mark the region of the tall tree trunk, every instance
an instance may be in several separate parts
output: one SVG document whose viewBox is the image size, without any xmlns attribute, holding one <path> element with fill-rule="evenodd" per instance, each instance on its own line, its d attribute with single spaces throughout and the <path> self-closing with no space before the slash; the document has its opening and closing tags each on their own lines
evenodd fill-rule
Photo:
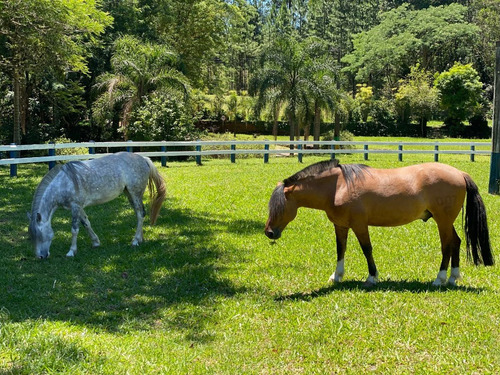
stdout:
<svg viewBox="0 0 500 375">
<path fill-rule="evenodd" d="M 273 136 L 275 141 L 277 141 L 278 131 L 278 119 L 279 109 L 277 106 L 272 110 L 274 111 L 273 116 Z"/>
<path fill-rule="evenodd" d="M 320 139 L 320 128 L 321 114 L 321 110 L 317 102 L 315 104 L 314 124 L 313 133 L 314 141 L 319 141 Z M 314 148 L 319 148 L 319 145 L 315 145 Z"/>
<path fill-rule="evenodd" d="M 288 112 L 288 116 L 290 132 L 290 141 L 292 141 L 294 140 L 295 130 L 295 122 L 294 115 L 292 110 L 291 110 L 289 111 Z M 290 149 L 294 149 L 294 145 L 292 144 L 290 144 Z"/>
<path fill-rule="evenodd" d="M 26 72 L 24 80 L 21 80 L 20 85 L 20 125 L 21 131 L 23 136 L 26 135 L 27 121 L 30 94 L 32 90 L 31 86 L 29 84 L 29 78 Z"/>
<path fill-rule="evenodd" d="M 308 141 L 310 136 L 310 132 L 311 124 L 308 122 L 307 122 L 304 128 L 304 141 Z"/>
<path fill-rule="evenodd" d="M 337 107 L 335 110 L 335 117 L 334 122 L 335 120 L 334 131 L 334 140 L 338 141 L 339 139 L 340 141 L 340 133 L 341 129 L 340 122 L 340 117 L 339 112 Z"/>
<path fill-rule="evenodd" d="M 424 117 L 422 117 L 420 121 L 421 125 L 421 134 L 423 138 L 427 138 L 427 119 Z"/>
<path fill-rule="evenodd" d="M 16 67 L 14 70 L 13 77 L 14 99 L 14 117 L 13 140 L 14 144 L 21 144 L 21 120 L 20 122 L 21 116 L 21 89 L 20 76 Z"/>
<path fill-rule="evenodd" d="M 337 104 L 335 108 L 335 115 L 334 122 L 335 120 L 334 131 L 334 140 L 338 141 L 339 139 L 340 141 L 340 117 L 338 107 L 339 106 L 337 102 Z M 336 84 L 337 92 L 340 92 L 340 80 L 338 77 Z M 340 60 L 339 58 L 339 62 L 340 64 Z"/>
</svg>

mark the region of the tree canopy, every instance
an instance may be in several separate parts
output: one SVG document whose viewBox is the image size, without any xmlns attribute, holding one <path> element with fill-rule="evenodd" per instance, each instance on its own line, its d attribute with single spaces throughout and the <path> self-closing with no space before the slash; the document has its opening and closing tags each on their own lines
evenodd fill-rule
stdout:
<svg viewBox="0 0 500 375">
<path fill-rule="evenodd" d="M 416 121 L 419 129 L 429 118 L 449 119 L 450 109 L 445 102 L 442 80 L 425 84 L 429 92 L 416 95 L 425 102 L 415 103 L 413 90 L 430 76 L 449 73 L 457 62 L 476 71 L 480 111 L 465 111 L 455 120 L 463 122 L 488 113 L 493 80 L 494 44 L 500 34 L 500 0 L 213 0 L 0 0 L 0 115 L 0 139 L 3 143 L 44 142 L 61 136 L 76 140 L 114 140 L 131 136 L 126 130 L 131 123 L 161 128 L 160 121 L 147 119 L 164 118 L 179 125 L 171 130 L 189 137 L 181 128 L 191 129 L 201 121 L 220 121 L 222 115 L 231 120 L 270 120 L 276 135 L 279 122 L 285 123 L 293 137 L 302 132 L 306 138 L 313 126 L 315 139 L 332 124 L 337 137 L 342 128 L 358 132 L 380 127 L 397 129 Z M 246 98 L 248 91 L 257 98 L 255 110 L 239 109 L 239 103 L 250 103 Z M 364 103 L 358 89 L 373 92 L 369 103 Z M 412 110 L 412 116 L 404 116 L 401 107 L 404 98 Z M 165 115 L 169 110 L 177 115 L 151 116 L 155 108 Z M 440 112 L 435 104 L 434 90 L 439 91 Z M 170 103 L 181 101 L 180 105 L 162 107 L 161 100 Z M 471 102 L 456 100 L 455 105 L 463 106 Z M 425 76 L 417 76 L 416 65 Z M 140 137 L 148 138 L 144 130 Z"/>
</svg>

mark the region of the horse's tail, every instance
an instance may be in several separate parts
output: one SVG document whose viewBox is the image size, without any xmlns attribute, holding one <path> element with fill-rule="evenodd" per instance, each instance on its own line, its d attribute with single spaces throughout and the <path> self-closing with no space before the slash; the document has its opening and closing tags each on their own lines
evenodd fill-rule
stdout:
<svg viewBox="0 0 500 375">
<path fill-rule="evenodd" d="M 478 190 L 477 186 L 469 175 L 464 172 L 464 177 L 466 184 L 467 195 L 466 202 L 465 227 L 465 232 L 467 247 L 467 255 L 469 259 L 472 257 L 475 265 L 483 264 L 489 266 L 494 265 L 494 260 L 491 249 L 489 235 L 486 212 L 485 206 Z"/>
<path fill-rule="evenodd" d="M 148 186 L 151 199 L 150 220 L 150 224 L 154 225 L 159 215 L 160 209 L 162 204 L 165 199 L 166 195 L 166 184 L 163 178 L 155 166 L 149 158 L 145 158 L 149 166 L 150 170 Z"/>
</svg>

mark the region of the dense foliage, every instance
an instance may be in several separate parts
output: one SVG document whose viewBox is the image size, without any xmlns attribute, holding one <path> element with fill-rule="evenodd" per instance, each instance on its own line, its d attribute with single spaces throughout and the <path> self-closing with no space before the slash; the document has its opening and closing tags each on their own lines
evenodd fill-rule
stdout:
<svg viewBox="0 0 500 375">
<path fill-rule="evenodd" d="M 195 125 L 204 121 L 219 122 L 221 130 L 232 122 L 267 121 L 269 132 L 277 134 L 278 124 L 286 123 L 290 137 L 313 135 L 315 140 L 330 127 L 337 138 L 343 128 L 361 134 L 426 134 L 427 121 L 434 119 L 456 128 L 471 123 L 485 124 L 492 98 L 494 43 L 500 36 L 500 0 L 447 1 L 443 0 L 150 0 L 0 0 L 0 142 L 37 143 L 63 137 L 78 141 L 159 138 L 184 139 L 196 136 Z M 470 73 L 462 84 L 474 87 L 469 98 L 448 95 L 445 87 L 457 66 L 466 66 Z"/>
</svg>

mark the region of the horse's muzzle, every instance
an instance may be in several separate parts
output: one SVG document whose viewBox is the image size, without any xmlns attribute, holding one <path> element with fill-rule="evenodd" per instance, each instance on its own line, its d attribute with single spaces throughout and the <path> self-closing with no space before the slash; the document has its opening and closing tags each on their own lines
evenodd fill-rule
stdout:
<svg viewBox="0 0 500 375">
<path fill-rule="evenodd" d="M 269 239 L 274 240 L 276 240 L 280 238 L 281 236 L 281 231 L 278 229 L 273 230 L 271 229 L 267 229 L 265 230 L 265 234 Z"/>
</svg>

